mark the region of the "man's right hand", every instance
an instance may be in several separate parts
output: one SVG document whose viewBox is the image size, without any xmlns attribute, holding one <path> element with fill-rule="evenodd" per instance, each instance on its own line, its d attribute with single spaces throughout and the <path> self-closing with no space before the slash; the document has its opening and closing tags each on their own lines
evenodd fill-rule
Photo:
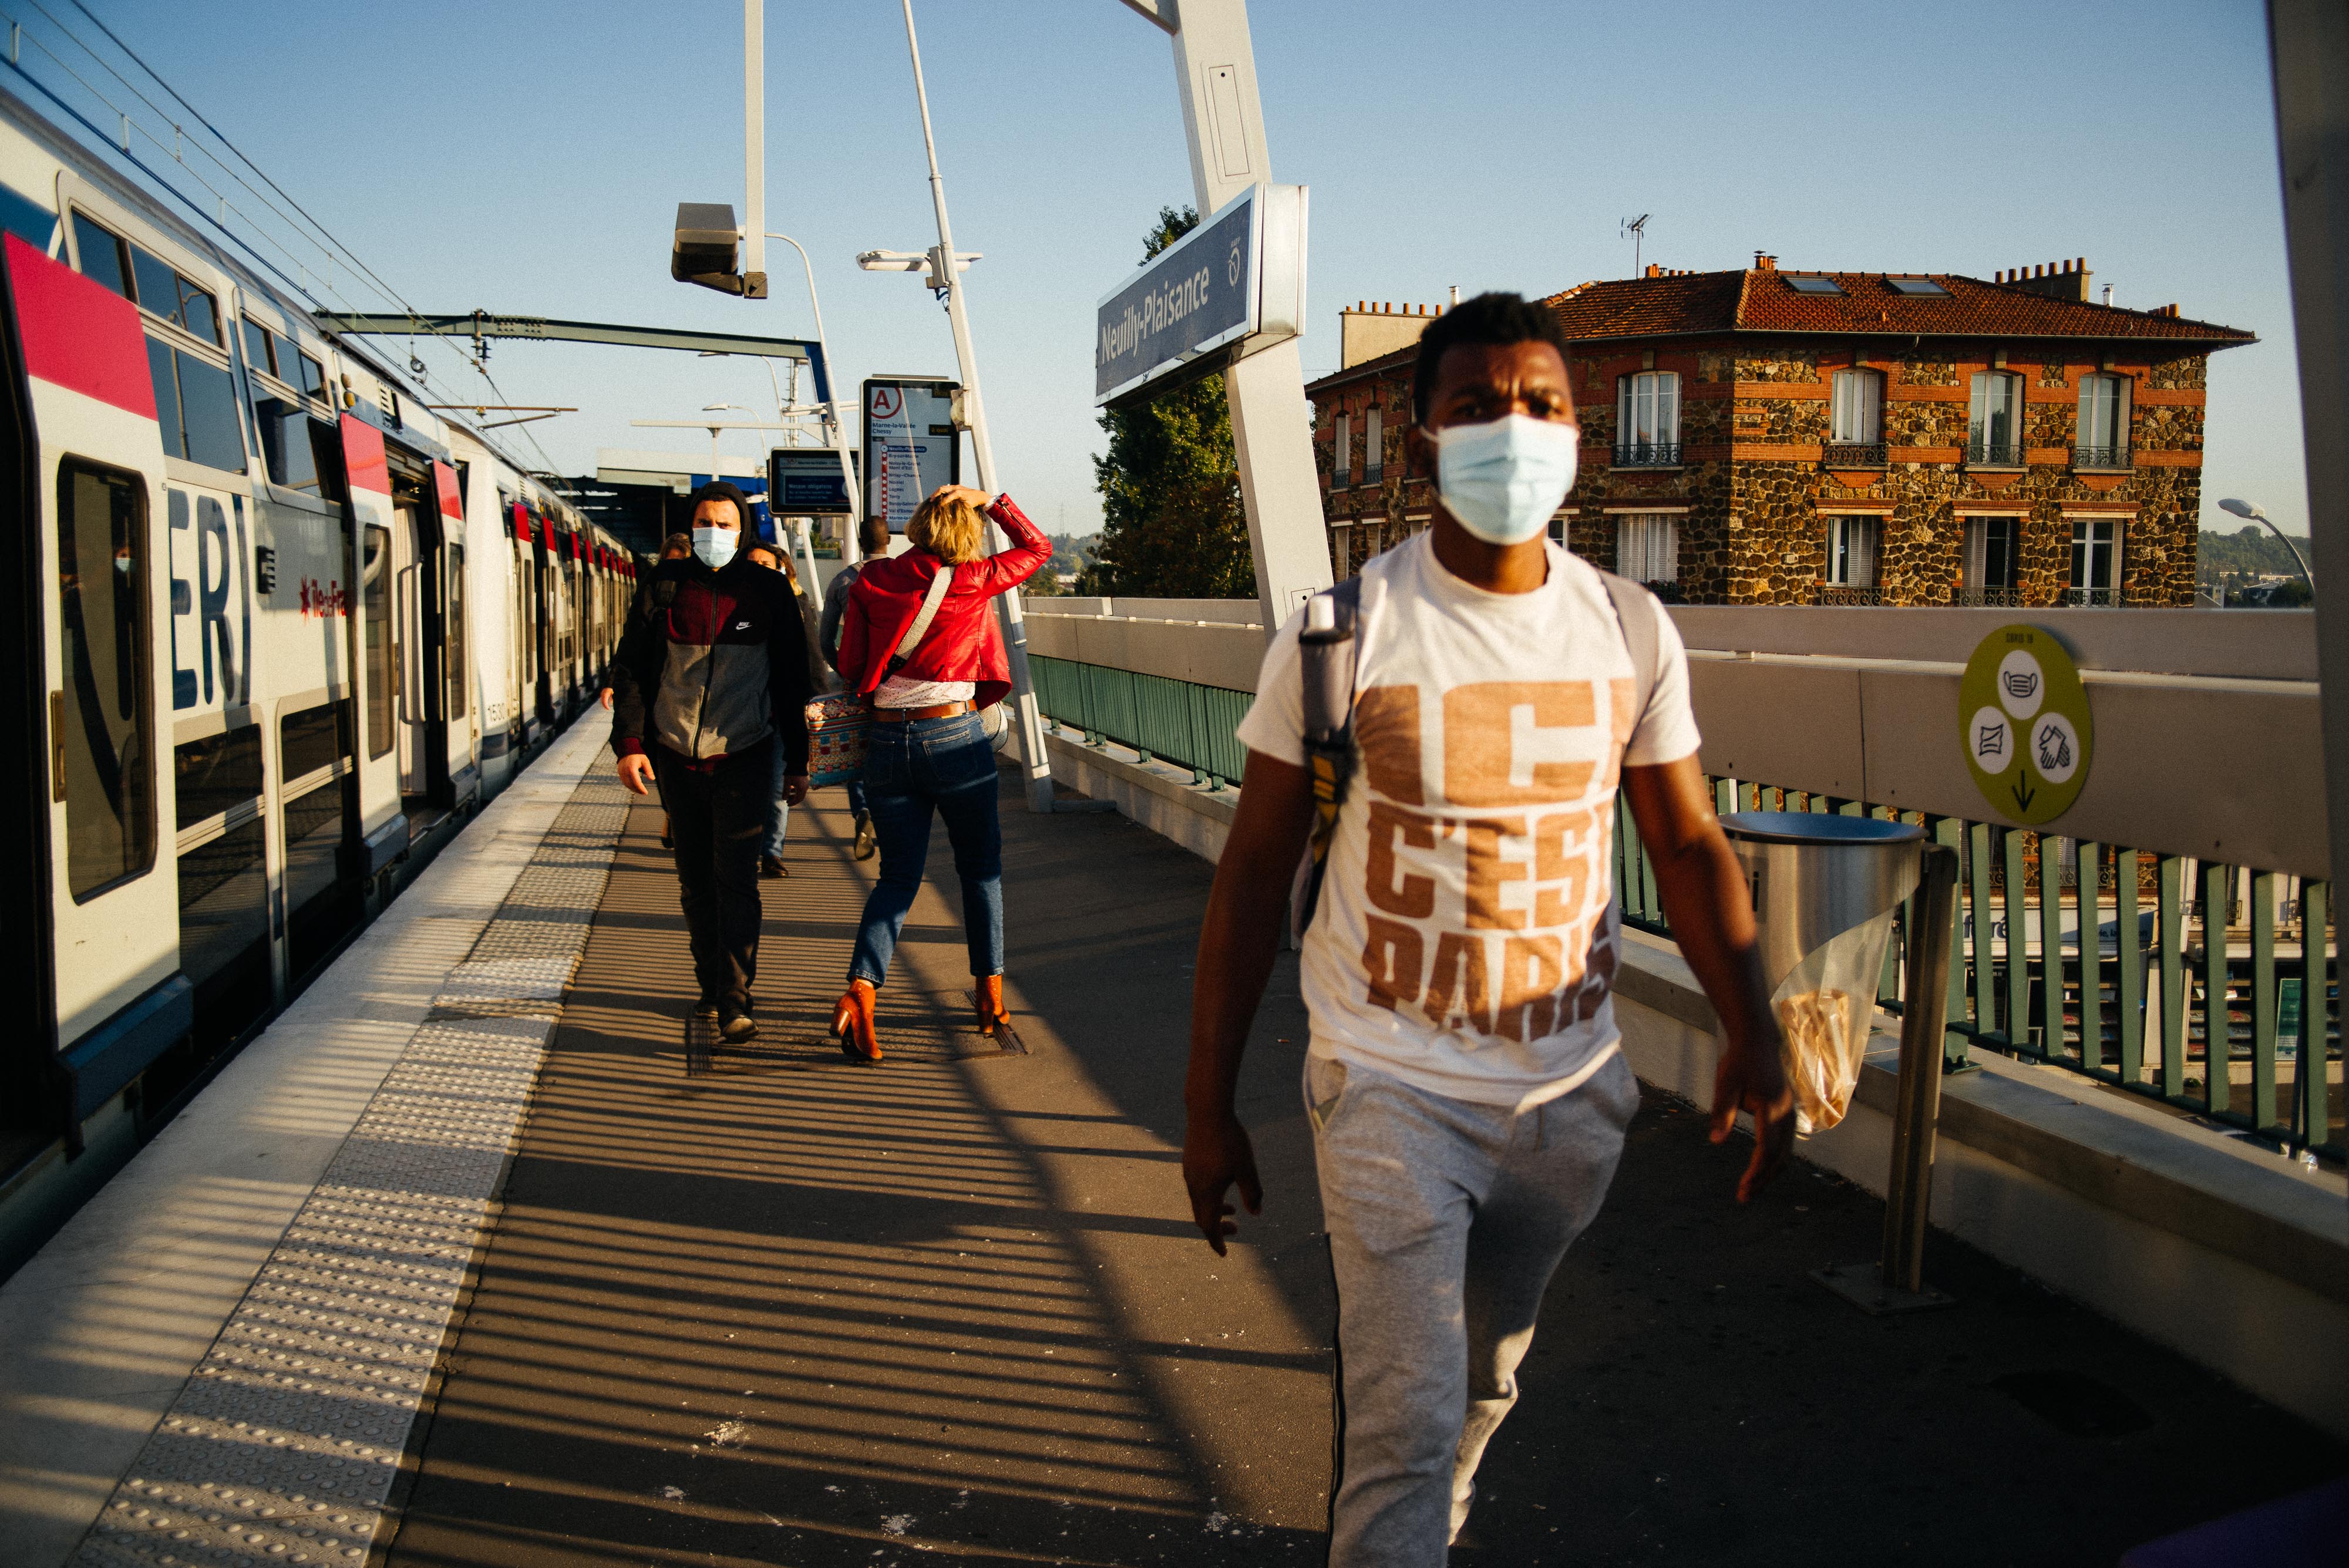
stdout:
<svg viewBox="0 0 2349 1568">
<path fill-rule="evenodd" d="M 1241 1199 L 1251 1216 L 1261 1212 L 1262 1192 L 1250 1138 L 1235 1114 L 1227 1110 L 1215 1116 L 1190 1116 L 1186 1129 L 1182 1168 L 1195 1222 L 1217 1256 L 1226 1255 L 1226 1239 L 1239 1229 L 1231 1217 L 1237 1211 L 1226 1199 L 1228 1189 L 1237 1183 Z"/>
<path fill-rule="evenodd" d="M 636 794 L 644 795 L 649 794 L 653 777 L 653 768 L 649 757 L 642 753 L 632 753 L 618 758 L 617 774 L 624 785 Z"/>
</svg>

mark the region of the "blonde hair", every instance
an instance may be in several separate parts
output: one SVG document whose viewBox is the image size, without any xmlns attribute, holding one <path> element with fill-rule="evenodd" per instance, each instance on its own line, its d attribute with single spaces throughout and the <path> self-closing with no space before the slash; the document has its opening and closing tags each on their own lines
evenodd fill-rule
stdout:
<svg viewBox="0 0 2349 1568">
<path fill-rule="evenodd" d="M 905 528 L 905 535 L 911 545 L 926 549 L 951 566 L 978 558 L 983 546 L 985 517 L 978 506 L 960 497 L 934 495 L 920 504 Z"/>
</svg>

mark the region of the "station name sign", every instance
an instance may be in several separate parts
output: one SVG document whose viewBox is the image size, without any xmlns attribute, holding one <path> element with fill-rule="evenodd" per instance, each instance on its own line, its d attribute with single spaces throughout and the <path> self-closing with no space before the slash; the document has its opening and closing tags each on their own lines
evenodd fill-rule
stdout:
<svg viewBox="0 0 2349 1568">
<path fill-rule="evenodd" d="M 1138 274 L 1102 296 L 1097 307 L 1096 405 L 1118 405 L 1158 393 L 1302 331 L 1304 310 L 1307 187 L 1257 183 L 1149 261 Z"/>
</svg>

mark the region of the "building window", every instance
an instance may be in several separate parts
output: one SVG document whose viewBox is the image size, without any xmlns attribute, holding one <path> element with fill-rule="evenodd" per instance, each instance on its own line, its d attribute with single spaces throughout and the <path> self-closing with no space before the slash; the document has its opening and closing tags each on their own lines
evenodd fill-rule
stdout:
<svg viewBox="0 0 2349 1568">
<path fill-rule="evenodd" d="M 1828 520 L 1826 593 L 1825 603 L 1873 603 L 1878 587 L 1878 544 L 1881 520 L 1875 515 L 1832 515 Z"/>
<path fill-rule="evenodd" d="M 1547 537 L 1562 548 L 1568 548 L 1569 518 L 1561 512 L 1552 517 L 1547 527 Z"/>
<path fill-rule="evenodd" d="M 1677 582 L 1676 517 L 1668 514 L 1619 515 L 1617 524 L 1617 572 L 1620 576 L 1646 586 Z"/>
<path fill-rule="evenodd" d="M 2013 606 L 2019 603 L 2015 589 L 2016 553 L 2020 529 L 2019 517 L 1973 517 L 1965 520 L 1963 553 L 1957 602 L 1967 606 Z"/>
<path fill-rule="evenodd" d="M 1971 464 L 1994 466 L 2021 466 L 2023 462 L 2022 436 L 2023 391 L 2020 378 L 2006 372 L 1979 372 L 1971 378 L 1967 461 Z"/>
<path fill-rule="evenodd" d="M 1344 489 L 1351 484 L 1351 415 L 1341 413 L 1336 417 L 1335 429 L 1333 471 L 1333 488 Z"/>
<path fill-rule="evenodd" d="M 1333 524 L 1330 530 L 1330 539 L 1333 577 L 1340 581 L 1353 574 L 1353 563 L 1350 558 L 1350 537 L 1353 531 L 1350 524 Z"/>
<path fill-rule="evenodd" d="M 1623 377 L 1619 382 L 1617 437 L 1613 461 L 1616 466 L 1675 466 L 1681 462 L 1679 375 L 1674 372 L 1648 371 Z"/>
<path fill-rule="evenodd" d="M 2128 382 L 2119 376 L 2094 374 L 2081 377 L 2078 398 L 2075 467 L 2085 469 L 2127 469 L 2131 466 L 2128 407 Z"/>
<path fill-rule="evenodd" d="M 2106 607 L 2118 605 L 2119 520 L 2113 518 L 2075 517 L 2072 519 L 2072 541 L 2068 586 L 2070 601 L 2075 605 Z"/>
<path fill-rule="evenodd" d="M 1363 469 L 1364 483 L 1375 484 L 1382 478 L 1383 440 L 1382 410 L 1374 406 L 1366 411 L 1366 433 Z"/>
<path fill-rule="evenodd" d="M 1831 430 L 1826 459 L 1830 464 L 1881 465 L 1886 462 L 1881 431 L 1882 379 L 1878 373 L 1861 369 L 1836 371 L 1832 381 Z"/>
</svg>

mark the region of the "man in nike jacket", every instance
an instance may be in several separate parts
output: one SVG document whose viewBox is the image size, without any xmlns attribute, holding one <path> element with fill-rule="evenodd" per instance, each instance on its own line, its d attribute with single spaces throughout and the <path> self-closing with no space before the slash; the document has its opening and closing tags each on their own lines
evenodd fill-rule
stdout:
<svg viewBox="0 0 2349 1568">
<path fill-rule="evenodd" d="M 750 505 L 736 487 L 721 481 L 705 486 L 693 496 L 694 555 L 659 565 L 638 589 L 613 663 L 613 742 L 624 784 L 645 794 L 656 772 L 669 812 L 680 893 L 700 995 L 696 1012 L 717 1017 L 722 1037 L 736 1042 L 755 1034 L 750 999 L 762 914 L 757 872 L 773 782 L 772 747 L 784 747 L 785 798 L 797 805 L 806 794 L 809 742 L 803 709 L 812 691 L 804 624 L 797 598 L 782 577 L 737 553 Z"/>
</svg>

